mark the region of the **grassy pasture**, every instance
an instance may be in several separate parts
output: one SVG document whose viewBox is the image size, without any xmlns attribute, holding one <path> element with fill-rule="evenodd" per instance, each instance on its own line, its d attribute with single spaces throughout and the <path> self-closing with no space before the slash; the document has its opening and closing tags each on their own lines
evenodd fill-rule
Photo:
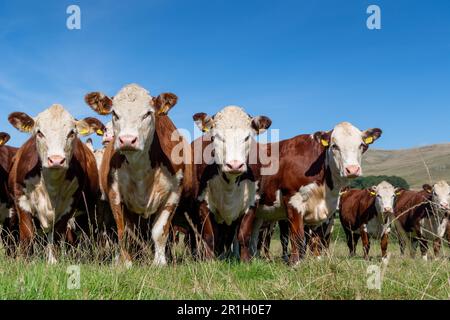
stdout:
<svg viewBox="0 0 450 320">
<path fill-rule="evenodd" d="M 193 262 L 182 246 L 176 248 L 176 263 L 166 268 L 156 268 L 151 266 L 151 257 L 144 258 L 129 269 L 115 265 L 111 259 L 104 261 L 88 259 L 85 253 L 78 253 L 70 258 L 62 256 L 58 265 L 49 267 L 39 255 L 28 260 L 21 258 L 11 259 L 0 253 L 0 299 L 120 299 L 167 299 L 171 300 L 184 299 L 349 299 L 450 299 L 450 266 L 448 245 L 444 250 L 444 257 L 425 262 L 419 256 L 415 259 L 400 256 L 398 245 L 394 242 L 390 246 L 391 257 L 385 269 L 381 290 L 370 290 L 367 286 L 368 275 L 367 270 L 370 265 L 382 267 L 378 241 L 372 241 L 371 260 L 367 261 L 361 258 L 362 252 L 360 243 L 358 249 L 358 257 L 350 258 L 339 227 L 336 231 L 330 252 L 321 260 L 309 256 L 296 268 L 289 267 L 280 260 L 281 250 L 279 241 L 274 238 L 272 248 L 273 261 L 259 259 L 248 265 L 232 261 Z M 68 289 L 67 283 L 70 278 L 68 267 L 76 264 L 80 269 L 80 289 Z"/>
</svg>

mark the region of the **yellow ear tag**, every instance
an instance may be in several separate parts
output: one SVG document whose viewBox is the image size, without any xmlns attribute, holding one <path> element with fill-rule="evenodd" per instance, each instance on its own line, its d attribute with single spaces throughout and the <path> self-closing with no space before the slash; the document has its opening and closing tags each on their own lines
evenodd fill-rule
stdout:
<svg viewBox="0 0 450 320">
<path fill-rule="evenodd" d="M 169 107 L 166 105 L 164 106 L 159 110 L 158 115 L 168 114 L 166 113 L 169 111 Z"/>
<path fill-rule="evenodd" d="M 395 192 L 396 196 L 400 196 L 401 192 L 396 192 L 396 194 Z"/>
<path fill-rule="evenodd" d="M 202 132 L 206 133 L 209 132 L 209 128 L 205 127 L 202 129 Z"/>
<path fill-rule="evenodd" d="M 79 132 L 80 135 L 85 135 L 89 134 L 89 130 L 87 129 L 81 129 Z"/>
<path fill-rule="evenodd" d="M 23 125 L 22 128 L 23 131 L 26 132 L 30 132 L 31 131 L 31 127 L 26 125 Z"/>
<path fill-rule="evenodd" d="M 5 143 L 5 139 L 0 139 L 0 146 L 3 146 Z"/>
<path fill-rule="evenodd" d="M 329 146 L 329 142 L 327 140 L 323 139 L 321 139 L 321 142 L 324 147 L 328 147 Z"/>
<path fill-rule="evenodd" d="M 370 193 L 371 196 L 376 196 L 376 193 L 372 191 Z"/>
<path fill-rule="evenodd" d="M 103 136 L 104 134 L 103 130 L 99 129 L 95 132 L 100 136 Z"/>
<path fill-rule="evenodd" d="M 372 144 L 374 140 L 372 136 L 370 136 L 366 138 L 365 137 L 364 142 L 367 144 Z"/>
</svg>

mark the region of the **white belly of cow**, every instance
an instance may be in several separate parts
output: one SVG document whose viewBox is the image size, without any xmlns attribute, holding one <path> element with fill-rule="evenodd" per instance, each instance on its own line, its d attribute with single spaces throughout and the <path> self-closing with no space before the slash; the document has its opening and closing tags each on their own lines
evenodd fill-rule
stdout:
<svg viewBox="0 0 450 320">
<path fill-rule="evenodd" d="M 178 190 L 180 184 L 183 176 L 181 171 L 174 176 L 164 167 L 160 167 L 153 170 L 149 168 L 145 171 L 119 170 L 116 174 L 116 181 L 113 185 L 117 190 L 121 200 L 127 207 L 131 211 L 142 216 L 147 219 L 152 215 L 162 210 L 165 204 L 178 204 L 177 194 L 174 199 L 170 199 L 171 195 Z"/>
<path fill-rule="evenodd" d="M 226 223 L 225 224 L 230 225 L 248 211 L 250 207 L 255 205 L 256 199 L 257 183 L 247 180 L 242 181 L 240 184 L 230 183 L 226 183 L 221 176 L 216 176 L 209 181 L 204 194 L 204 198 L 208 205 L 210 211 L 214 214 L 216 221 L 220 224 Z"/>
<path fill-rule="evenodd" d="M 438 238 L 442 238 L 445 234 L 448 221 L 447 219 L 439 218 L 435 216 L 431 216 L 425 218 L 420 221 L 421 231 L 422 236 L 423 236 L 428 240 L 434 240 Z"/>
<path fill-rule="evenodd" d="M 25 181 L 24 195 L 19 198 L 19 206 L 24 210 L 30 213 L 39 220 L 41 227 L 45 232 L 49 232 L 60 219 L 63 216 L 69 213 L 72 209 L 74 199 L 74 195 L 79 186 L 77 179 L 75 177 L 72 181 L 64 180 L 61 184 L 53 186 L 47 186 L 44 181 L 40 176 L 36 176 Z"/>
</svg>

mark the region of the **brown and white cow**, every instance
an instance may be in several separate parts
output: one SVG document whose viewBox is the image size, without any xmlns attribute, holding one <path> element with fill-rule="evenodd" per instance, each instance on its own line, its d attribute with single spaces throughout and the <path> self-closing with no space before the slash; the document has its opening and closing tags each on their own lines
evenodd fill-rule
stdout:
<svg viewBox="0 0 450 320">
<path fill-rule="evenodd" d="M 291 248 L 290 264 L 297 264 L 305 252 L 305 226 L 319 226 L 330 218 L 336 209 L 340 190 L 348 184 L 351 179 L 358 177 L 362 174 L 361 157 L 371 144 L 381 136 L 382 132 L 379 128 L 362 131 L 346 121 L 337 125 L 331 132 L 320 132 L 310 135 L 300 135 L 293 138 L 268 145 L 269 154 L 274 150 L 279 150 L 279 171 L 273 175 L 263 176 L 261 187 L 261 198 L 257 213 L 253 235 L 252 248 L 256 248 L 257 239 L 260 227 L 264 221 L 289 220 Z"/>
<path fill-rule="evenodd" d="M 208 133 L 192 143 L 195 160 L 196 183 L 198 183 L 198 189 L 196 194 L 200 231 L 209 249 L 209 257 L 213 254 L 220 255 L 229 253 L 232 245 L 238 246 L 236 239 L 240 244 L 240 256 L 243 261 L 247 261 L 251 258 L 248 243 L 242 236 L 249 233 L 246 229 L 252 226 L 258 199 L 258 190 L 260 179 L 260 166 L 258 162 L 257 155 L 250 157 L 250 153 L 257 152 L 257 144 L 253 137 L 270 128 L 271 120 L 264 116 L 252 117 L 239 106 L 227 106 L 212 117 L 207 116 L 204 112 L 194 115 L 194 120 L 202 131 Z M 210 154 L 210 159 L 204 159 L 204 155 Z M 256 161 L 249 161 L 252 157 Z"/>
<path fill-rule="evenodd" d="M 0 135 L 0 241 L 5 239 L 5 237 L 9 236 L 12 230 L 13 224 L 13 203 L 10 194 L 8 186 L 8 179 L 9 173 L 11 169 L 14 157 L 18 149 L 13 147 L 8 146 L 4 145 L 9 141 L 10 137 L 9 134 L 1 132 Z"/>
<path fill-rule="evenodd" d="M 95 214 L 95 207 L 91 205 L 95 202 L 99 194 L 98 175 L 94 155 L 79 139 L 79 135 L 87 135 L 95 132 L 104 126 L 97 119 L 87 118 L 81 121 L 76 120 L 61 105 L 55 104 L 49 108 L 33 118 L 24 113 L 16 112 L 9 116 L 10 123 L 21 132 L 31 133 L 31 137 L 18 151 L 9 178 L 9 186 L 14 198 L 15 206 L 19 221 L 20 240 L 22 248 L 26 250 L 30 249 L 37 231 L 41 231 L 46 235 L 47 241 L 46 253 L 48 263 L 57 263 L 54 252 L 54 246 L 55 240 L 65 236 L 68 231 L 68 222 L 76 215 L 86 213 Z M 87 221 L 88 217 L 80 218 Z"/>
<path fill-rule="evenodd" d="M 364 257 L 368 259 L 370 247 L 369 236 L 377 239 L 381 239 L 382 258 L 387 258 L 387 250 L 389 238 L 389 234 L 391 230 L 391 222 L 394 217 L 394 205 L 396 196 L 402 193 L 389 183 L 384 181 L 379 184 L 371 188 L 362 190 L 354 189 L 349 190 L 342 195 L 340 200 L 339 211 L 340 219 L 347 238 L 347 244 L 350 251 L 350 255 L 355 255 L 357 243 L 360 237 L 363 244 Z"/>
<path fill-rule="evenodd" d="M 419 244 L 423 260 L 428 260 L 427 252 L 428 250 L 428 241 L 434 242 L 434 250 L 435 256 L 439 255 L 442 239 L 445 235 L 448 222 L 450 197 L 450 188 L 446 181 L 439 181 L 432 186 L 425 184 L 422 191 L 404 191 L 398 196 L 395 208 L 395 218 L 394 223 L 400 242 L 402 255 L 406 244 L 409 248 L 411 257 L 414 257 L 417 246 Z"/>
<path fill-rule="evenodd" d="M 121 263 L 131 266 L 131 257 L 127 243 L 127 238 L 143 237 L 146 241 L 150 232 L 154 245 L 155 252 L 154 265 L 167 265 L 165 250 L 171 222 L 174 213 L 178 205 L 183 186 L 183 180 L 185 168 L 183 161 L 174 161 L 172 154 L 181 141 L 173 139 L 173 135 L 177 133 L 177 129 L 167 115 L 168 111 L 177 103 L 177 97 L 171 93 L 164 93 L 156 97 L 152 97 L 147 90 L 135 84 L 130 84 L 121 89 L 118 94 L 111 98 L 99 92 L 89 93 L 85 98 L 87 104 L 96 112 L 103 115 L 112 114 L 113 121 L 114 140 L 108 146 L 104 155 L 100 173 L 101 179 L 101 186 L 108 198 L 115 219 L 121 250 L 120 259 Z"/>
</svg>

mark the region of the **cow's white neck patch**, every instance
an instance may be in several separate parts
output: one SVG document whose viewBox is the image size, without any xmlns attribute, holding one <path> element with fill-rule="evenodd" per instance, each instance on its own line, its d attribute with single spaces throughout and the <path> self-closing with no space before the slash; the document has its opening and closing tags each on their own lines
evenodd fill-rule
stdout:
<svg viewBox="0 0 450 320">
<path fill-rule="evenodd" d="M 248 211 L 251 206 L 254 206 L 257 200 L 257 183 L 246 179 L 238 183 L 234 182 L 225 181 L 220 173 L 208 181 L 206 189 L 199 198 L 200 201 L 206 200 L 209 209 L 214 215 L 217 223 L 230 225 Z"/>
<path fill-rule="evenodd" d="M 66 171 L 48 170 L 44 169 L 39 175 L 25 180 L 25 187 L 23 190 L 24 194 L 19 199 L 19 206 L 24 210 L 31 213 L 35 217 L 37 217 L 45 234 L 53 229 L 54 225 L 59 221 L 61 217 L 71 212 L 75 194 L 79 186 L 77 178 L 70 181 L 65 178 Z"/>
</svg>

